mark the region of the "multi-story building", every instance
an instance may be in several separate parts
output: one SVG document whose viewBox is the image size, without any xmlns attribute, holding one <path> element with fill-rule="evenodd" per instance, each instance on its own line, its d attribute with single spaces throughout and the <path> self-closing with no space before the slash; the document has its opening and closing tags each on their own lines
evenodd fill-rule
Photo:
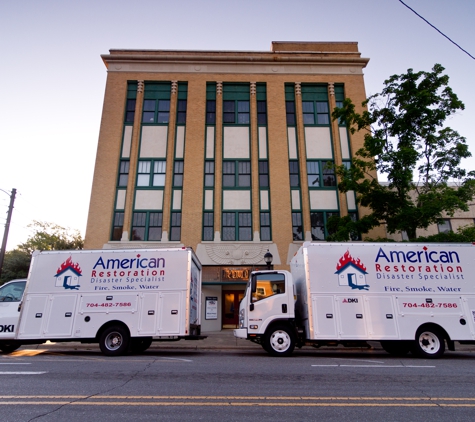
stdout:
<svg viewBox="0 0 475 422">
<path fill-rule="evenodd" d="M 250 269 L 266 267 L 263 255 L 270 251 L 274 268 L 287 268 L 292 256 L 304 240 L 323 241 L 327 235 L 326 222 L 333 214 L 358 216 L 365 211 L 357 208 L 354 193 L 340 194 L 330 163 L 350 165 L 351 153 L 363 145 L 362 134 L 349 135 L 346 127 L 331 119 L 331 110 L 348 97 L 360 105 L 365 98 L 363 71 L 369 60 L 362 58 L 355 42 L 273 42 L 270 52 L 228 51 L 112 50 L 102 57 L 108 73 L 85 242 L 85 248 L 126 248 L 192 246 L 203 264 L 203 299 L 209 306 L 203 320 L 203 330 L 207 331 L 236 326 L 238 307 Z M 384 236 L 384 227 L 371 233 L 371 237 Z"/>
</svg>

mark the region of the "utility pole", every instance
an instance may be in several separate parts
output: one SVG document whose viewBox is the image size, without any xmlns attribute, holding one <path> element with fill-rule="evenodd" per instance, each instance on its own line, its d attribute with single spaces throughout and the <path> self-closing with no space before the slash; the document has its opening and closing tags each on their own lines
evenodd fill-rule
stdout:
<svg viewBox="0 0 475 422">
<path fill-rule="evenodd" d="M 2 244 L 0 252 L 0 275 L 1 277 L 4 259 L 9 230 L 11 218 L 14 206 L 14 202 L 16 194 L 16 190 L 17 189 L 13 188 L 10 195 L 10 202 L 8 212 L 3 238 Z"/>
</svg>

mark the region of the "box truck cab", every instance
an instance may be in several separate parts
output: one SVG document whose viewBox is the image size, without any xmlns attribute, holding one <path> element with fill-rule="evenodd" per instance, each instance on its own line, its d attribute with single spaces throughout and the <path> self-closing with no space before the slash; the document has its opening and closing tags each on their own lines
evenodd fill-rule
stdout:
<svg viewBox="0 0 475 422">
<path fill-rule="evenodd" d="M 385 351 L 395 355 L 405 355 L 410 352 L 425 359 L 441 357 L 446 347 L 454 351 L 456 341 L 462 344 L 475 344 L 475 280 L 473 276 L 475 268 L 475 246 L 471 244 L 360 243 L 356 244 L 318 243 L 305 242 L 291 261 L 291 273 L 281 271 L 252 273 L 240 309 L 240 327 L 234 333 L 236 337 L 260 343 L 266 351 L 275 356 L 289 356 L 296 346 L 311 345 L 315 347 L 342 344 L 346 346 L 367 344 L 366 341 L 379 341 Z M 273 280 L 279 280 L 285 291 L 279 289 L 264 298 L 260 298 L 260 292 L 266 292 Z M 296 299 L 294 305 L 292 293 Z"/>
<path fill-rule="evenodd" d="M 98 343 L 104 355 L 120 355 L 130 350 L 137 352 L 145 351 L 153 341 L 192 340 L 204 338 L 201 334 L 201 263 L 190 248 L 58 251 L 34 252 L 27 280 L 12 281 L 1 287 L 0 312 L 0 350 L 8 353 L 24 344 L 40 344 L 49 340 L 55 342 L 78 341 L 84 343 Z"/>
</svg>

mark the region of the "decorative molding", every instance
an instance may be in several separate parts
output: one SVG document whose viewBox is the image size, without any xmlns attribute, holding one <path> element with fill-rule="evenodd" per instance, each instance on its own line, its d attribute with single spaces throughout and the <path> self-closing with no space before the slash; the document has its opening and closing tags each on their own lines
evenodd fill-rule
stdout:
<svg viewBox="0 0 475 422">
<path fill-rule="evenodd" d="M 223 83 L 222 81 L 217 81 L 216 84 L 216 91 L 217 95 L 222 95 Z"/>
<path fill-rule="evenodd" d="M 251 82 L 250 85 L 250 94 L 252 95 L 256 95 L 256 82 Z"/>
<path fill-rule="evenodd" d="M 174 94 L 178 93 L 177 92 L 178 86 L 178 81 L 174 80 L 176 81 L 172 81 L 171 89 L 171 93 Z"/>
<path fill-rule="evenodd" d="M 298 96 L 302 95 L 301 94 L 301 82 L 295 82 L 295 94 Z"/>
<path fill-rule="evenodd" d="M 334 86 L 334 82 L 333 84 L 332 82 L 328 84 L 328 88 L 330 96 L 335 96 Z"/>
<path fill-rule="evenodd" d="M 144 88 L 144 81 L 142 80 L 138 80 L 137 83 L 138 83 L 137 87 L 137 91 L 138 93 L 142 93 Z"/>
<path fill-rule="evenodd" d="M 266 265 L 263 258 L 268 249 L 274 255 L 273 264 L 280 265 L 280 259 L 276 245 L 272 243 L 262 243 L 256 244 L 256 242 L 242 243 L 228 243 L 221 242 L 217 243 L 211 242 L 198 244 L 196 253 L 200 261 L 203 265 Z"/>
<path fill-rule="evenodd" d="M 106 250 L 115 249 L 152 249 L 175 248 L 180 248 L 185 246 L 181 243 L 179 241 L 175 242 L 170 241 L 166 243 L 153 241 L 148 242 L 144 241 L 124 241 L 109 241 L 108 243 L 104 244 L 102 249 L 108 249 Z"/>
</svg>

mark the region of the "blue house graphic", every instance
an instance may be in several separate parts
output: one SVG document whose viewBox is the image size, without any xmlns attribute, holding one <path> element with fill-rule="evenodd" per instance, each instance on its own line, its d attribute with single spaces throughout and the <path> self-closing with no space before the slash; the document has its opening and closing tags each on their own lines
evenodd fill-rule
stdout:
<svg viewBox="0 0 475 422">
<path fill-rule="evenodd" d="M 348 286 L 353 289 L 364 290 L 368 290 L 369 286 L 366 281 L 366 268 L 360 260 L 352 258 L 348 250 L 344 255 L 339 261 L 337 265 L 337 270 L 335 273 L 338 277 L 338 282 L 340 286 Z"/>
<path fill-rule="evenodd" d="M 61 266 L 54 277 L 56 277 L 55 287 L 62 287 L 66 289 L 74 290 L 78 290 L 80 286 L 79 281 L 79 277 L 82 276 L 81 270 L 77 264 L 72 263 L 71 257 L 67 259 Z"/>
</svg>

